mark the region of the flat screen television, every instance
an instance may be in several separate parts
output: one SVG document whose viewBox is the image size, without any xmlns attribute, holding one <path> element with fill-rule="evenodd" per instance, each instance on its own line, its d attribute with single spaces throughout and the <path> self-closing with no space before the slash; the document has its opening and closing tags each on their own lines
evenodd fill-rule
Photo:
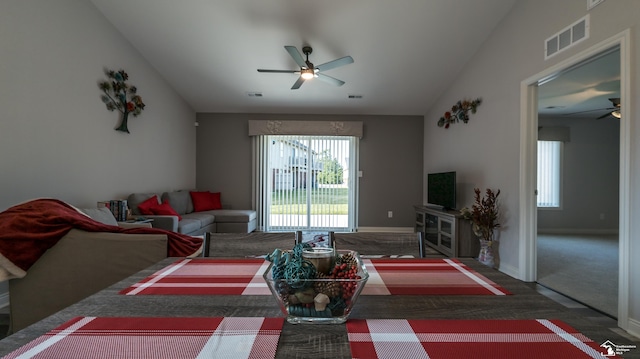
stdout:
<svg viewBox="0 0 640 359">
<path fill-rule="evenodd" d="M 452 210 L 456 208 L 456 174 L 455 170 L 450 172 L 432 173 L 428 173 L 427 184 L 427 200 L 429 204 L 443 207 L 446 210 Z"/>
</svg>

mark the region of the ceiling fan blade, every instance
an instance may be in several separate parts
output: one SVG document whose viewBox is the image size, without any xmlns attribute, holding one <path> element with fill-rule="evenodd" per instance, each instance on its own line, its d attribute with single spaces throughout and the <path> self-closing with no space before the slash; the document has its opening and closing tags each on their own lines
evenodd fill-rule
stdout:
<svg viewBox="0 0 640 359">
<path fill-rule="evenodd" d="M 306 80 L 301 77 L 298 78 L 298 79 L 291 88 L 292 90 L 299 89 L 304 82 Z"/>
<path fill-rule="evenodd" d="M 297 70 L 279 70 L 261 69 L 257 69 L 258 72 L 267 73 L 299 73 L 299 71 Z"/>
<path fill-rule="evenodd" d="M 571 116 L 584 113 L 599 111 L 608 111 L 616 109 L 617 108 L 599 108 L 601 109 L 596 109 L 581 111 L 564 114 L 563 116 Z"/>
<path fill-rule="evenodd" d="M 341 86 L 345 84 L 345 82 L 343 81 L 321 73 L 318 73 L 317 76 L 318 79 L 323 81 L 337 86 Z"/>
<path fill-rule="evenodd" d="M 320 71 L 324 71 L 328 70 L 345 65 L 350 64 L 354 62 L 353 58 L 350 56 L 346 56 L 341 58 L 319 65 L 314 67 Z"/>
<path fill-rule="evenodd" d="M 610 112 L 607 113 L 601 116 L 596 118 L 596 120 L 603 119 L 612 115 L 611 114 Z"/>
<path fill-rule="evenodd" d="M 304 59 L 301 54 L 295 46 L 285 46 L 285 48 L 290 55 L 298 65 L 302 68 L 306 68 L 308 66 L 307 65 Z"/>
</svg>

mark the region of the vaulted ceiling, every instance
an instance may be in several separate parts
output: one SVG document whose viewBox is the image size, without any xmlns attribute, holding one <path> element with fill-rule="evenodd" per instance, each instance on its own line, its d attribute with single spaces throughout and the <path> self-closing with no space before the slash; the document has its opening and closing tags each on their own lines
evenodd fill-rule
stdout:
<svg viewBox="0 0 640 359">
<path fill-rule="evenodd" d="M 146 0 L 91 0 L 99 10 L 197 112 L 370 114 L 423 115 L 447 87 L 509 11 L 516 0 L 397 0 L 393 1 L 349 0 L 326 0 L 318 1 L 296 0 L 192 0 L 170 1 Z M 306 82 L 297 90 L 291 89 L 298 75 L 287 73 L 258 73 L 257 68 L 297 70 L 301 69 L 285 49 L 285 45 L 295 46 L 301 52 L 304 44 L 314 48 L 308 60 L 317 65 L 345 56 L 352 56 L 354 63 L 329 70 L 324 74 L 345 81 L 340 87 L 315 79 Z"/>
<path fill-rule="evenodd" d="M 91 0 L 114 26 L 197 112 L 424 115 L 477 51 L 515 4 L 516 0 L 321 0 L 183 0 L 179 1 L 137 0 Z M 619 61 L 609 56 L 567 73 L 540 87 L 540 116 L 564 115 L 610 107 L 609 97 L 619 97 Z M 256 69 L 300 70 L 300 66 L 284 48 L 294 45 L 301 54 L 303 46 L 311 46 L 313 50 L 308 59 L 317 66 L 345 56 L 352 56 L 354 63 L 327 70 L 324 74 L 345 81 L 344 85 L 338 86 L 316 79 L 305 81 L 299 89 L 291 90 L 299 75 L 288 73 L 260 73 Z"/>
</svg>

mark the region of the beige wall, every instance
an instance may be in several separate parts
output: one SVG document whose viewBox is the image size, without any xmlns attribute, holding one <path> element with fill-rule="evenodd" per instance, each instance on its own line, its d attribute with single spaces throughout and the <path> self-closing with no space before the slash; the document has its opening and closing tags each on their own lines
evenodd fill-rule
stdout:
<svg viewBox="0 0 640 359">
<path fill-rule="evenodd" d="M 67 0 L 0 1 L 0 189 L 0 210 L 35 197 L 57 197 L 78 206 L 94 206 L 96 201 L 125 196 L 134 191 L 150 191 L 193 186 L 195 182 L 195 113 L 184 101 L 97 10 L 89 1 Z M 103 67 L 126 70 L 130 77 L 129 84 L 135 85 L 147 106 L 139 117 L 129 119 L 130 135 L 114 131 L 119 122 L 118 113 L 108 111 L 100 99 L 101 93 L 97 86 L 99 80 L 105 79 Z"/>
<path fill-rule="evenodd" d="M 464 171 L 458 173 L 465 189 L 467 204 L 472 202 L 473 187 L 500 189 L 503 215 L 499 247 L 501 261 L 500 270 L 517 276 L 521 269 L 519 214 L 520 164 L 520 82 L 630 28 L 632 39 L 631 53 L 633 70 L 629 78 L 632 88 L 629 118 L 631 125 L 630 131 L 631 183 L 640 183 L 640 154 L 638 125 L 640 114 L 637 110 L 640 81 L 638 66 L 640 51 L 640 2 L 635 0 L 605 1 L 588 12 L 584 0 L 520 0 L 461 73 L 458 79 L 443 94 L 425 117 L 425 172 L 455 164 Z M 587 14 L 590 14 L 590 38 L 545 62 L 543 52 L 546 39 Z M 436 126 L 437 119 L 459 99 L 465 97 L 482 97 L 484 101 L 468 124 L 455 124 L 448 131 Z M 631 262 L 629 294 L 629 320 L 623 324 L 640 334 L 640 261 Z M 640 222 L 634 220 L 630 227 L 631 249 L 630 258 L 640 258 Z M 632 185 L 630 218 L 637 218 L 640 207 L 640 189 Z M 446 147 L 451 148 L 446 157 L 434 151 Z"/>
<path fill-rule="evenodd" d="M 251 141 L 248 135 L 248 120 L 267 119 L 294 120 L 334 120 L 344 121 L 355 120 L 364 122 L 364 135 L 360 142 L 360 169 L 364 174 L 359 180 L 359 227 L 397 227 L 412 228 L 414 223 L 413 204 L 420 204 L 422 196 L 422 146 L 423 118 L 419 116 L 350 116 L 346 115 L 326 116 L 314 115 L 226 114 L 199 113 L 197 117 L 199 124 L 197 131 L 197 188 L 222 192 L 222 200 L 236 208 L 249 208 L 251 204 Z M 387 211 L 394 211 L 393 218 L 388 218 Z"/>
</svg>

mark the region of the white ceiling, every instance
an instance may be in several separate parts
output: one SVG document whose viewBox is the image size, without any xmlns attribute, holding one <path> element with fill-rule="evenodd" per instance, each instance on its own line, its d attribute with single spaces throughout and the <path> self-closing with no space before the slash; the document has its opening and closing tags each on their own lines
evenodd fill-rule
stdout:
<svg viewBox="0 0 640 359">
<path fill-rule="evenodd" d="M 618 48 L 593 57 L 564 71 L 545 83 L 539 86 L 538 91 L 539 106 L 538 112 L 541 117 L 558 116 L 572 118 L 597 118 L 612 111 L 613 105 L 609 98 L 620 98 L 620 53 Z"/>
<path fill-rule="evenodd" d="M 512 7 L 516 0 L 315 0 L 180 0 L 91 0 L 104 15 L 184 98 L 196 112 L 206 112 L 423 115 L 448 86 Z M 258 73 L 257 68 L 299 70 L 298 66 L 284 49 L 285 44 L 295 46 L 300 50 L 304 44 L 314 48 L 309 60 L 317 65 L 348 55 L 353 57 L 355 63 L 327 71 L 327 75 L 343 80 L 347 84 L 338 87 L 316 80 L 307 81 L 299 90 L 290 90 L 297 77 L 293 74 Z M 349 99 L 347 95 L 361 95 L 363 99 Z M 261 92 L 263 97 L 248 96 L 254 92 Z"/>
</svg>

